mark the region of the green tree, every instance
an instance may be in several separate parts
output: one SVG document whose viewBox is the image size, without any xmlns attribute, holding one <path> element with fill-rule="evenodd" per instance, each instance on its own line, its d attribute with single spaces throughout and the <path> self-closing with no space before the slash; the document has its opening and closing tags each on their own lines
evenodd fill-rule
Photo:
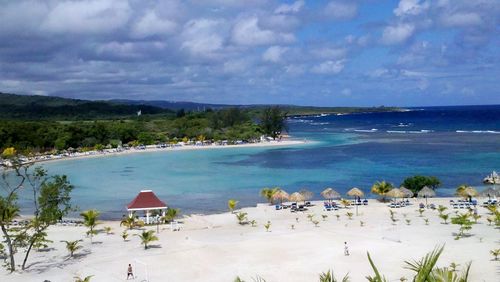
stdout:
<svg viewBox="0 0 500 282">
<path fill-rule="evenodd" d="M 247 213 L 243 212 L 240 212 L 236 214 L 236 218 L 237 218 L 239 224 L 242 225 L 246 223 L 247 221 Z"/>
<path fill-rule="evenodd" d="M 146 250 L 147 250 L 150 243 L 154 241 L 158 241 L 159 240 L 157 236 L 153 235 L 156 233 L 152 230 L 147 230 L 149 231 L 142 231 L 142 233 L 140 234 L 136 234 L 141 240 L 141 244 L 143 244 Z"/>
<path fill-rule="evenodd" d="M 382 197 L 381 199 L 384 203 L 386 200 L 385 194 L 387 193 L 395 187 L 390 183 L 385 181 L 378 181 L 372 186 L 371 191 L 372 193 L 380 195 Z"/>
<path fill-rule="evenodd" d="M 70 241 L 66 241 L 64 240 L 60 242 L 65 242 L 66 246 L 66 248 L 70 254 L 70 257 L 73 257 L 74 253 L 78 250 L 82 248 L 84 248 L 78 244 L 82 241 L 80 240 Z"/>
<path fill-rule="evenodd" d="M 136 219 L 135 215 L 131 215 L 129 216 L 124 216 L 121 221 L 120 224 L 120 226 L 124 226 L 129 229 L 133 229 L 136 225 Z"/>
<path fill-rule="evenodd" d="M 237 204 L 238 204 L 238 201 L 233 199 L 229 199 L 231 200 L 228 200 L 228 207 L 231 213 L 233 213 L 235 209 Z"/>
<path fill-rule="evenodd" d="M 415 175 L 416 176 L 409 177 L 405 179 L 401 185 L 401 186 L 405 187 L 410 190 L 416 194 L 425 186 L 430 187 L 428 188 L 434 189 L 438 188 L 441 184 L 441 182 L 438 178 L 433 176 L 429 176 Z"/>
<path fill-rule="evenodd" d="M 22 250 L 24 251 L 24 257 L 21 269 L 25 269 L 26 263 L 33 248 L 38 248 L 46 246 L 46 243 L 50 242 L 45 231 L 49 226 L 54 224 L 72 209 L 70 202 L 70 193 L 73 187 L 67 180 L 66 176 L 58 176 L 48 177 L 46 171 L 38 167 L 32 170 L 30 164 L 21 163 L 15 154 L 3 156 L 11 159 L 11 165 L 7 166 L 3 163 L 0 187 L 3 191 L 0 191 L 0 225 L 9 256 L 7 267 L 10 271 L 15 271 L 15 254 Z M 29 202 L 33 204 L 31 207 L 34 212 L 32 217 L 27 225 L 12 227 L 11 223 L 19 214 L 18 193 L 22 187 L 28 192 Z"/>
<path fill-rule="evenodd" d="M 98 219 L 100 212 L 96 210 L 92 209 L 83 212 L 79 215 L 83 217 L 83 222 L 85 226 L 90 230 L 87 231 L 87 235 L 89 235 L 92 242 L 93 235 L 97 234 L 95 227 L 99 224 Z"/>
<path fill-rule="evenodd" d="M 273 198 L 274 194 L 280 190 L 281 189 L 277 187 L 273 188 L 266 188 L 268 187 L 264 188 L 260 191 L 260 195 L 268 201 L 268 203 L 272 204 L 273 202 Z"/>
<path fill-rule="evenodd" d="M 264 133 L 274 139 L 280 135 L 281 135 L 282 131 L 286 129 L 286 118 L 287 114 L 281 110 L 281 108 L 277 106 L 263 109 L 260 118 L 260 125 Z"/>
<path fill-rule="evenodd" d="M 465 213 L 463 214 L 459 214 L 454 217 L 451 218 L 451 223 L 454 224 L 459 225 L 460 227 L 456 237 L 455 236 L 456 241 L 465 235 L 465 231 L 472 229 L 473 222 L 470 219 L 470 215 L 469 213 Z"/>
<path fill-rule="evenodd" d="M 168 208 L 163 219 L 164 220 L 167 222 L 171 222 L 172 221 L 177 217 L 178 217 L 180 213 L 180 209 L 170 208 Z"/>
</svg>

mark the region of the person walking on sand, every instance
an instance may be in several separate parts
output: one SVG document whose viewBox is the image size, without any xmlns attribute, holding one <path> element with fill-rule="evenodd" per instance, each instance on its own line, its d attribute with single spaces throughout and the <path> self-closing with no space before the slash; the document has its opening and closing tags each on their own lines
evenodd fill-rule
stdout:
<svg viewBox="0 0 500 282">
<path fill-rule="evenodd" d="M 348 242 L 344 242 L 344 254 L 345 256 L 349 256 L 349 249 L 347 243 Z"/>
<path fill-rule="evenodd" d="M 131 264 L 128 265 L 127 274 L 127 280 L 129 280 L 129 277 L 133 277 L 131 278 L 134 279 L 133 270 Z"/>
</svg>

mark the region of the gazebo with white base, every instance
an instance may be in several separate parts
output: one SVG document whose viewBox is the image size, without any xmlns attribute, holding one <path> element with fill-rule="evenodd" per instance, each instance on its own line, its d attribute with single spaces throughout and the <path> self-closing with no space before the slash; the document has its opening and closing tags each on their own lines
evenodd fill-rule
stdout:
<svg viewBox="0 0 500 282">
<path fill-rule="evenodd" d="M 162 210 L 162 216 L 165 216 L 165 210 L 167 209 L 167 205 L 162 201 L 154 194 L 152 190 L 141 190 L 139 194 L 127 205 L 127 211 L 129 212 L 129 216 L 132 216 L 133 212 L 138 211 L 145 211 L 146 217 L 146 224 L 150 224 L 150 210 Z"/>
</svg>

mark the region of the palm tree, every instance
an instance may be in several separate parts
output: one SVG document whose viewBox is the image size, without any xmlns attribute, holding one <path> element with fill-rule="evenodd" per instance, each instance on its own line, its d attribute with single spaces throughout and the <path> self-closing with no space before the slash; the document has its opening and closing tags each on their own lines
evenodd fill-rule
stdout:
<svg viewBox="0 0 500 282">
<path fill-rule="evenodd" d="M 442 219 L 443 219 L 444 223 L 443 221 L 444 224 L 448 224 L 447 221 L 449 217 L 449 214 L 446 214 L 442 213 L 438 215 L 440 216 L 439 217 Z"/>
<path fill-rule="evenodd" d="M 451 219 L 451 224 L 455 224 L 460 226 L 459 231 L 459 232 L 455 238 L 457 240 L 464 236 L 464 234 L 466 230 L 470 230 L 472 228 L 473 222 L 469 219 L 470 215 L 471 214 L 465 213 L 463 214 L 459 214 Z"/>
<path fill-rule="evenodd" d="M 124 241 L 126 241 L 129 235 L 126 230 L 124 230 L 121 235 L 121 237 L 122 237 Z"/>
<path fill-rule="evenodd" d="M 131 215 L 132 216 L 124 216 L 120 223 L 120 226 L 124 226 L 129 229 L 133 229 L 136 225 L 136 220 L 135 216 Z"/>
<path fill-rule="evenodd" d="M 377 182 L 372 186 L 371 191 L 373 193 L 382 196 L 382 199 L 380 199 L 384 202 L 386 201 L 385 194 L 387 193 L 395 187 L 390 183 L 385 181 L 379 181 L 381 182 Z"/>
<path fill-rule="evenodd" d="M 166 212 L 164 217 L 163 218 L 164 221 L 169 222 L 173 221 L 180 213 L 180 209 L 168 208 Z"/>
<path fill-rule="evenodd" d="M 84 247 L 77 245 L 82 241 L 80 240 L 76 240 L 74 241 L 60 241 L 66 243 L 66 248 L 69 252 L 70 253 L 70 257 L 73 257 L 74 253 L 78 250 Z"/>
<path fill-rule="evenodd" d="M 342 280 L 339 280 L 335 278 L 333 271 L 328 270 L 326 273 L 324 272 L 320 274 L 319 282 L 348 282 L 350 281 L 348 273 L 342 278 Z"/>
<path fill-rule="evenodd" d="M 142 233 L 140 234 L 136 234 L 141 240 L 141 242 L 144 246 L 147 251 L 148 248 L 148 244 L 154 241 L 158 241 L 159 240 L 157 236 L 153 235 L 156 233 L 152 230 L 147 230 L 149 231 L 142 231 Z"/>
<path fill-rule="evenodd" d="M 494 259 L 495 261 L 499 259 L 498 258 L 500 255 L 500 249 L 493 249 L 495 250 L 491 250 L 490 253 L 495 257 Z"/>
<path fill-rule="evenodd" d="M 265 198 L 268 202 L 268 203 L 272 204 L 273 202 L 273 196 L 276 192 L 280 190 L 280 188 L 279 187 L 271 188 L 266 188 L 268 187 L 264 188 L 260 191 L 260 195 Z"/>
<path fill-rule="evenodd" d="M 243 212 L 240 212 L 236 214 L 236 218 L 237 218 L 239 224 L 241 225 L 245 224 L 247 217 L 247 213 Z"/>
<path fill-rule="evenodd" d="M 81 277 L 77 276 L 73 277 L 75 278 L 75 282 L 90 282 L 91 277 L 93 277 L 93 275 L 89 275 L 91 276 L 86 276 L 85 278 L 81 278 Z"/>
<path fill-rule="evenodd" d="M 112 233 L 112 228 L 108 226 L 107 226 L 103 228 L 107 235 L 108 235 Z"/>
<path fill-rule="evenodd" d="M 237 204 L 238 204 L 238 201 L 234 200 L 235 199 L 231 199 L 229 200 L 228 201 L 228 207 L 231 213 L 233 213 L 235 209 Z"/>
<path fill-rule="evenodd" d="M 97 220 L 100 214 L 100 212 L 96 210 L 93 209 L 82 212 L 80 215 L 83 217 L 84 223 L 84 225 L 89 228 L 89 230 L 86 235 L 90 235 L 91 243 L 92 241 L 92 236 L 96 234 L 96 231 L 93 229 L 95 228 L 97 224 L 99 224 Z"/>
</svg>

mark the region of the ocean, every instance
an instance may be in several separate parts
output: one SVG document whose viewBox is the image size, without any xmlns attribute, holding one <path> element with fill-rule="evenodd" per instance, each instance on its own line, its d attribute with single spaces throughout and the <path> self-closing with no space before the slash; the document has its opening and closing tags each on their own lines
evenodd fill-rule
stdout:
<svg viewBox="0 0 500 282">
<path fill-rule="evenodd" d="M 370 199 L 370 187 L 376 181 L 385 180 L 399 186 L 406 177 L 418 174 L 436 176 L 443 182 L 437 193 L 442 196 L 452 195 L 457 186 L 465 183 L 484 190 L 482 179 L 493 170 L 500 170 L 500 106 L 467 106 L 463 107 L 439 107 L 413 108 L 405 112 L 367 113 L 340 115 L 324 115 L 301 117 L 293 117 L 288 120 L 289 133 L 293 138 L 309 141 L 304 145 L 274 148 L 255 147 L 208 150 L 147 152 L 135 154 L 51 162 L 41 164 L 52 174 L 65 174 L 75 186 L 72 196 L 75 204 L 82 210 L 92 208 L 102 211 L 104 219 L 120 218 L 126 212 L 125 207 L 141 189 L 151 189 L 171 207 L 180 208 L 182 214 L 199 213 L 215 213 L 227 210 L 227 199 L 239 200 L 239 206 L 252 206 L 265 200 L 259 197 L 260 188 L 278 186 L 290 193 L 302 189 L 313 191 L 316 199 L 321 199 L 320 192 L 327 187 L 332 187 L 343 194 L 352 187 L 360 187 Z"/>
</svg>

